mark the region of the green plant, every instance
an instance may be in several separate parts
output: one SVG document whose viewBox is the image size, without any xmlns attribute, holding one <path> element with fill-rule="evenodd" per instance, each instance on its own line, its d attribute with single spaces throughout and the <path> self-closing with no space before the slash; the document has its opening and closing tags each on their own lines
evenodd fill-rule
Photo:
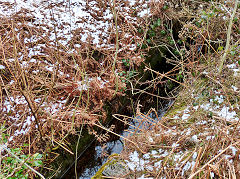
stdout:
<svg viewBox="0 0 240 179">
<path fill-rule="evenodd" d="M 164 36 L 168 33 L 164 30 L 160 30 L 162 31 L 160 32 L 162 36 Z"/>
<path fill-rule="evenodd" d="M 130 70 L 126 71 L 123 71 L 119 73 L 120 78 L 121 82 L 127 84 L 125 85 L 129 84 L 130 80 L 136 75 L 136 71 L 134 70 L 133 70 L 129 69 L 129 68 L 130 64 L 130 60 L 128 59 L 122 59 L 122 62 L 126 69 L 128 69 Z M 123 91 L 123 89 L 119 90 L 122 91 Z M 123 88 L 126 89 L 126 87 Z"/>
<path fill-rule="evenodd" d="M 176 77 L 177 81 L 181 81 L 183 78 L 183 72 L 181 70 L 177 75 Z"/>
<path fill-rule="evenodd" d="M 119 79 L 121 79 L 123 83 L 127 83 L 131 78 L 133 78 L 136 72 L 134 70 L 132 71 L 126 71 L 128 72 L 122 71 L 123 72 L 119 73 L 120 74 L 118 75 L 122 77 Z"/>
<path fill-rule="evenodd" d="M 131 61 L 128 59 L 122 59 L 122 63 L 126 66 L 130 66 L 129 62 Z"/>
<path fill-rule="evenodd" d="M 171 90 L 174 86 L 173 82 L 171 80 L 167 80 L 167 85 L 168 89 L 170 89 Z"/>
<path fill-rule="evenodd" d="M 168 5 L 164 5 L 163 8 L 163 10 L 167 10 L 169 8 Z"/>
<path fill-rule="evenodd" d="M 32 155 L 27 154 L 27 155 L 23 153 L 23 149 L 22 147 L 12 148 L 8 148 L 6 144 L 8 140 L 7 139 L 8 134 L 5 133 L 5 129 L 3 124 L 0 128 L 0 132 L 1 136 L 0 141 L 0 147 L 1 151 L 0 156 L 1 154 L 0 167 L 0 178 L 4 178 L 13 179 L 19 178 L 24 179 L 29 178 L 29 170 L 30 170 L 37 174 L 42 178 L 44 178 L 41 174 L 31 167 L 38 168 L 36 167 L 41 167 L 43 163 L 42 161 L 43 155 L 38 153 L 36 153 Z M 6 153 L 3 157 L 2 155 L 3 151 L 7 152 Z M 24 144 L 23 147 L 29 146 L 28 145 L 28 144 Z"/>
</svg>

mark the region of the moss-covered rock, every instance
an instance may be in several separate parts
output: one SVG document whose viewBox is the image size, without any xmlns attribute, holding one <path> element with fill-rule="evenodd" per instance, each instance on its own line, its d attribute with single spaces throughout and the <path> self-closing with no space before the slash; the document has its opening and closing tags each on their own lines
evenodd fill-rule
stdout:
<svg viewBox="0 0 240 179">
<path fill-rule="evenodd" d="M 129 168 L 128 167 L 123 160 L 120 159 L 118 154 L 111 154 L 113 155 L 109 156 L 109 160 L 104 164 L 92 178 L 93 179 L 98 179 L 106 177 L 117 177 L 122 176 L 128 173 L 129 172 Z"/>
</svg>

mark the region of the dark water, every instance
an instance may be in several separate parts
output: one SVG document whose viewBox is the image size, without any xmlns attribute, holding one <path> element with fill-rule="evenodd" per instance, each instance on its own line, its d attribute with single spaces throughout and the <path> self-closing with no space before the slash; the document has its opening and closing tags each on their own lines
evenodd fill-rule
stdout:
<svg viewBox="0 0 240 179">
<path fill-rule="evenodd" d="M 102 146 L 98 145 L 96 141 L 95 140 L 90 143 L 80 155 L 79 159 L 78 157 L 78 162 L 76 166 L 77 176 L 77 178 L 82 179 L 87 179 L 93 177 L 96 173 L 107 160 L 107 157 L 103 157 L 103 153 L 110 155 L 115 153 L 120 154 L 123 149 L 123 139 L 121 138 L 116 140 L 105 143 L 106 148 L 102 152 Z M 156 117 L 154 113 L 151 113 L 148 117 L 153 120 L 152 121 L 152 122 L 160 120 L 166 111 L 169 105 L 170 106 L 172 102 L 172 101 L 165 105 L 163 109 L 158 111 L 158 118 Z M 119 132 L 120 135 L 124 137 L 129 135 L 129 131 L 134 131 L 136 127 L 132 127 L 135 126 L 139 126 L 139 120 L 133 120 L 129 122 L 129 123 L 133 125 L 128 127 L 127 130 L 126 130 Z M 76 178 L 75 171 L 75 163 L 73 163 L 61 178 L 65 178 L 68 179 L 72 178 Z M 145 117 L 138 116 L 137 118 L 140 119 Z M 138 127 L 142 129 L 142 126 Z M 146 123 L 144 125 L 146 128 Z"/>
<path fill-rule="evenodd" d="M 90 178 L 95 175 L 95 174 L 100 168 L 107 160 L 107 157 L 102 157 L 102 150 L 101 146 L 96 146 L 95 148 L 96 152 L 93 163 L 95 163 L 95 166 L 87 168 L 79 175 L 79 179 Z M 120 154 L 123 148 L 123 144 L 121 140 L 117 140 L 117 141 L 108 142 L 107 144 L 107 148 L 104 150 L 110 155 L 116 153 Z M 96 162 L 99 160 L 101 160 L 100 162 Z"/>
<path fill-rule="evenodd" d="M 103 155 L 103 153 L 108 155 L 114 154 L 115 153 L 120 154 L 123 149 L 123 144 L 122 139 L 117 139 L 119 140 L 112 141 L 105 143 L 106 147 L 103 152 L 102 148 L 103 147 L 99 145 L 98 146 L 96 141 L 95 140 L 90 143 L 80 155 L 76 166 L 77 176 L 77 178 L 82 179 L 89 178 L 93 177 L 103 164 L 107 161 L 107 157 Z M 73 163 L 65 172 L 60 178 L 67 179 L 76 178 L 75 169 L 75 163 Z M 127 135 L 126 131 L 125 134 L 121 133 L 123 135 Z"/>
</svg>

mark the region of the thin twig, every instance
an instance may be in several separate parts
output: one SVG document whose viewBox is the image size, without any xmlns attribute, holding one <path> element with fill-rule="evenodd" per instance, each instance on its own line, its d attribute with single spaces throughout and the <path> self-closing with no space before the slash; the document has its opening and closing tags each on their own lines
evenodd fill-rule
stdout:
<svg viewBox="0 0 240 179">
<path fill-rule="evenodd" d="M 227 55 L 229 51 L 230 44 L 231 32 L 233 24 L 233 20 L 237 10 L 239 0 L 235 0 L 235 4 L 233 12 L 229 22 L 227 33 L 227 41 L 226 43 L 224 55 L 222 56 L 220 64 L 218 70 L 218 74 L 221 74 L 224 62 L 225 62 Z"/>
</svg>

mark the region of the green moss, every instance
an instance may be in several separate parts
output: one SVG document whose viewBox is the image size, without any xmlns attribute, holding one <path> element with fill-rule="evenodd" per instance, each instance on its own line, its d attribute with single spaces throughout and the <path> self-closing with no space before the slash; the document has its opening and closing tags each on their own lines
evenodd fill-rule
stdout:
<svg viewBox="0 0 240 179">
<path fill-rule="evenodd" d="M 104 178 L 102 174 L 102 173 L 105 169 L 107 166 L 112 165 L 118 162 L 119 154 L 113 154 L 109 156 L 110 159 L 103 165 L 102 166 L 96 173 L 92 178 L 93 179 L 97 179 Z"/>
<path fill-rule="evenodd" d="M 183 111 L 187 106 L 185 102 L 180 102 L 180 99 L 179 102 L 177 100 L 172 107 L 164 116 L 172 117 L 176 115 L 179 111 Z"/>
<path fill-rule="evenodd" d="M 192 124 L 196 122 L 196 118 L 190 117 L 188 120 L 188 124 Z M 189 126 L 188 125 L 188 127 L 189 127 Z"/>
</svg>

